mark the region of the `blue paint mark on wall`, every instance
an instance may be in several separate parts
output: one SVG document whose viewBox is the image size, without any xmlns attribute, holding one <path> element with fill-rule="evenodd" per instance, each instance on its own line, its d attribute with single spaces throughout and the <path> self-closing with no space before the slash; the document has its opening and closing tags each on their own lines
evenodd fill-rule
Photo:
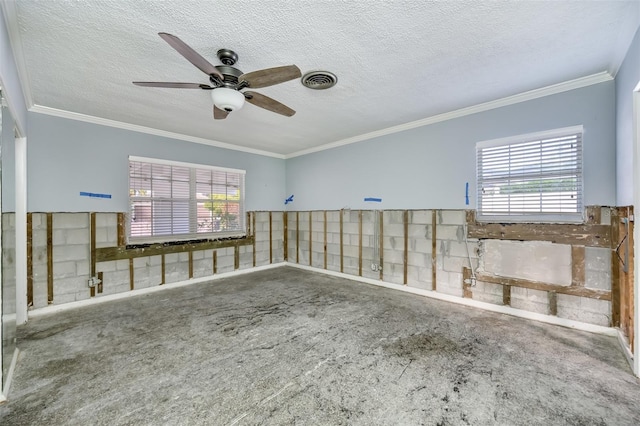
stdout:
<svg viewBox="0 0 640 426">
<path fill-rule="evenodd" d="M 469 205 L 469 184 L 470 183 L 466 182 L 465 199 L 465 204 L 468 205 Z"/>
<path fill-rule="evenodd" d="M 80 196 L 83 196 L 95 198 L 100 198 L 111 199 L 113 195 L 109 194 L 105 194 L 86 192 L 80 192 Z"/>
<path fill-rule="evenodd" d="M 291 195 L 290 197 L 286 199 L 284 204 L 287 205 L 288 203 L 292 203 L 293 201 L 294 195 Z"/>
<path fill-rule="evenodd" d="M 367 197 L 363 199 L 365 200 L 363 201 L 368 202 L 382 202 L 382 199 L 380 198 L 371 197 Z"/>
</svg>

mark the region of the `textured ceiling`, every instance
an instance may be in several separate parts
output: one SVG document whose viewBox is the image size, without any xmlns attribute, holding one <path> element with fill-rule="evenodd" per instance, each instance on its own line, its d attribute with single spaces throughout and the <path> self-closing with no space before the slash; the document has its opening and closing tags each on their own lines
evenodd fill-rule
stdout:
<svg viewBox="0 0 640 426">
<path fill-rule="evenodd" d="M 31 104 L 279 154 L 286 155 L 496 99 L 602 72 L 616 73 L 638 21 L 638 1 L 554 1 L 546 2 L 504 1 L 432 2 L 415 0 L 301 1 L 246 0 L 236 1 L 135 1 L 49 1 L 17 0 L 8 19 L 16 21 L 12 38 Z M 213 120 L 211 99 L 208 91 L 148 88 L 131 85 L 133 80 L 208 83 L 208 77 L 184 59 L 157 35 L 158 31 L 175 34 L 216 66 L 218 48 L 233 48 L 241 57 L 235 66 L 245 72 L 295 63 L 304 72 L 321 69 L 335 73 L 339 79 L 336 87 L 323 91 L 309 90 L 297 80 L 258 90 L 298 111 L 290 119 L 247 104 L 224 120 Z"/>
</svg>

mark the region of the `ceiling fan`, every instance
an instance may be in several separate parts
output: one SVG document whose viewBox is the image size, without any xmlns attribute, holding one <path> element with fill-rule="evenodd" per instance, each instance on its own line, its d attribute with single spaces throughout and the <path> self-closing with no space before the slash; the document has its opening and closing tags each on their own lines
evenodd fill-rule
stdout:
<svg viewBox="0 0 640 426">
<path fill-rule="evenodd" d="M 170 82 L 146 82 L 136 81 L 132 83 L 139 86 L 152 87 L 210 90 L 214 104 L 213 109 L 214 119 L 225 119 L 229 113 L 239 109 L 243 106 L 245 100 L 254 105 L 288 117 L 295 115 L 295 111 L 287 106 L 265 95 L 252 91 L 240 91 L 247 88 L 262 88 L 278 84 L 301 77 L 301 70 L 295 65 L 282 66 L 250 72 L 245 74 L 233 66 L 238 61 L 238 56 L 234 51 L 227 49 L 221 49 L 216 53 L 223 65 L 214 66 L 179 38 L 168 33 L 160 32 L 159 36 L 195 66 L 209 76 L 210 84 Z"/>
</svg>

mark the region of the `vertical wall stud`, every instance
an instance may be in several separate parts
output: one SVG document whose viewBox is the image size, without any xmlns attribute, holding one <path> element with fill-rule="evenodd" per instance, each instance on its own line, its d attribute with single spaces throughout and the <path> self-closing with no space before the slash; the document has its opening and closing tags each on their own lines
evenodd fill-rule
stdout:
<svg viewBox="0 0 640 426">
<path fill-rule="evenodd" d="M 463 267 L 462 274 L 463 299 L 464 298 L 472 298 L 472 296 L 471 285 L 466 283 L 470 283 L 471 277 L 471 269 L 469 268 Z M 503 295 L 503 300 L 504 298 L 504 293 Z"/>
<path fill-rule="evenodd" d="M 299 261 L 299 215 L 299 211 L 296 211 L 296 262 L 298 265 Z"/>
<path fill-rule="evenodd" d="M 121 247 L 126 245 L 126 227 L 125 214 L 121 212 L 117 214 L 117 245 Z"/>
<path fill-rule="evenodd" d="M 326 209 L 323 213 L 324 219 L 324 242 L 323 255 L 324 259 L 323 264 L 324 269 L 327 269 L 327 213 Z"/>
<path fill-rule="evenodd" d="M 363 214 L 362 210 L 359 210 L 359 216 L 358 214 L 359 222 L 359 253 L 358 258 L 359 272 L 359 276 L 362 276 L 362 271 L 363 257 L 362 253 L 363 249 Z"/>
<path fill-rule="evenodd" d="M 166 278 L 165 259 L 165 253 L 161 254 L 161 285 L 166 283 Z"/>
<path fill-rule="evenodd" d="M 272 264 L 273 262 L 273 243 L 272 224 L 272 213 L 273 212 L 269 211 L 269 263 Z"/>
<path fill-rule="evenodd" d="M 27 227 L 26 231 L 27 239 L 26 243 L 27 251 L 27 306 L 33 306 L 33 226 L 32 213 L 28 212 L 27 215 Z"/>
<path fill-rule="evenodd" d="M 312 261 L 312 239 L 313 241 L 312 234 L 312 211 L 309 211 L 309 266 L 313 266 Z"/>
<path fill-rule="evenodd" d="M 343 249 L 343 215 L 344 211 L 342 208 L 340 211 L 340 273 L 344 272 L 344 268 Z"/>
<path fill-rule="evenodd" d="M 216 274 L 217 272 L 217 252 L 215 249 L 213 252 L 213 274 Z"/>
<path fill-rule="evenodd" d="M 240 265 L 240 258 L 239 247 L 240 246 L 236 245 L 234 247 L 234 269 L 239 269 Z"/>
<path fill-rule="evenodd" d="M 89 230 L 90 236 L 90 278 L 96 277 L 96 213 L 91 211 L 90 216 L 90 226 Z M 96 286 L 90 288 L 90 297 L 95 297 L 96 293 Z"/>
<path fill-rule="evenodd" d="M 383 231 L 384 227 L 383 226 L 384 212 L 382 209 L 379 213 L 379 228 L 380 226 L 379 233 L 379 278 L 382 282 L 383 278 L 384 253 L 384 235 Z"/>
<path fill-rule="evenodd" d="M 437 236 L 436 232 L 437 226 L 437 214 L 436 210 L 432 210 L 432 231 L 431 235 L 432 239 L 431 266 L 432 272 L 432 290 L 436 292 L 437 286 L 437 277 L 436 273 L 437 269 L 437 248 L 436 250 L 437 242 Z"/>
<path fill-rule="evenodd" d="M 571 286 L 585 286 L 585 246 L 576 246 L 572 245 L 571 248 L 572 273 L 572 277 Z"/>
<path fill-rule="evenodd" d="M 288 260 L 288 214 L 285 210 L 283 213 L 283 227 L 284 225 L 283 234 L 283 245 L 284 255 L 283 253 L 284 261 L 287 262 Z"/>
<path fill-rule="evenodd" d="M 193 277 L 193 253 L 190 249 L 190 251 L 188 251 L 188 265 L 189 275 L 189 279 L 192 279 Z"/>
<path fill-rule="evenodd" d="M 53 213 L 47 213 L 47 279 L 47 296 L 48 304 L 52 304 L 54 295 L 53 288 L 53 222 Z"/>
<path fill-rule="evenodd" d="M 557 316 L 557 293 L 554 291 L 549 291 L 548 293 L 549 309 L 549 315 L 556 316 Z"/>
<path fill-rule="evenodd" d="M 611 245 L 612 243 L 611 252 L 611 310 L 611 326 L 616 327 L 620 326 L 620 266 L 616 250 L 619 240 L 619 224 L 620 220 L 617 208 L 611 208 Z"/>
<path fill-rule="evenodd" d="M 252 263 L 253 267 L 256 267 L 256 211 L 252 212 L 252 228 L 253 232 L 252 257 Z"/>
<path fill-rule="evenodd" d="M 134 290 L 134 260 L 135 259 L 131 258 L 129 260 L 129 270 L 130 286 L 130 290 Z"/>
<path fill-rule="evenodd" d="M 503 285 L 503 305 L 510 306 L 511 304 L 511 286 L 507 285 Z"/>
<path fill-rule="evenodd" d="M 406 285 L 408 282 L 408 230 L 409 214 L 408 210 L 405 210 L 403 215 L 404 233 L 404 253 L 403 257 L 404 271 L 403 283 Z"/>
</svg>

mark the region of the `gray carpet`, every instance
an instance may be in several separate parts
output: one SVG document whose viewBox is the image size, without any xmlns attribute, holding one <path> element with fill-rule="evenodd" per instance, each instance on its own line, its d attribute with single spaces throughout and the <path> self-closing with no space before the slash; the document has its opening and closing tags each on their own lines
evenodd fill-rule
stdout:
<svg viewBox="0 0 640 426">
<path fill-rule="evenodd" d="M 21 356 L 8 403 L 0 406 L 0 425 L 125 425 L 129 424 L 212 425 L 297 424 L 306 425 L 375 424 L 428 425 L 633 425 L 640 424 L 640 384 L 631 372 L 615 338 L 596 335 L 482 311 L 291 268 L 281 268 L 180 288 L 33 319 L 19 330 Z"/>
</svg>

